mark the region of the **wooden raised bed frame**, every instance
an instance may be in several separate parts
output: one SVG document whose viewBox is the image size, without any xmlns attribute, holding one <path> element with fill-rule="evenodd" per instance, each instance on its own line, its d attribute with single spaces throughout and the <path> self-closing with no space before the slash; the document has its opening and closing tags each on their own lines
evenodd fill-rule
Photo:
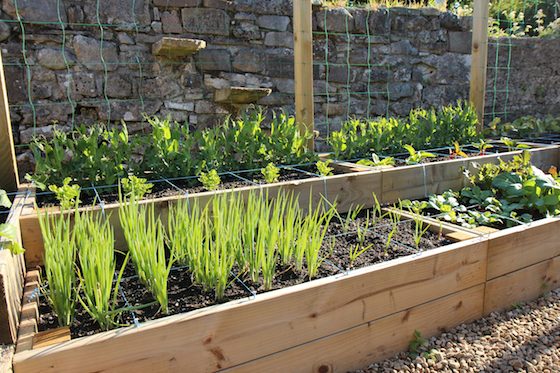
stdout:
<svg viewBox="0 0 560 373">
<path fill-rule="evenodd" d="M 144 323 L 139 327 L 129 327 L 35 349 L 32 344 L 37 314 L 35 298 L 24 295 L 23 317 L 14 364 L 15 372 L 136 371 L 248 371 L 332 372 L 356 369 L 405 349 L 415 329 L 428 336 L 522 301 L 532 299 L 547 290 L 560 286 L 560 244 L 560 219 L 548 218 L 529 225 L 484 235 L 446 225 L 444 231 L 450 237 L 461 237 L 462 241 L 440 248 L 299 285 L 207 308 Z M 410 174 L 399 198 L 422 198 L 426 192 L 419 192 L 414 177 L 421 169 L 423 175 L 441 176 L 439 185 L 426 185 L 427 193 L 441 192 L 449 188 L 460 188 L 463 181 L 457 179 L 457 165 L 466 160 L 454 160 L 425 165 L 368 171 L 322 179 L 318 178 L 264 186 L 272 196 L 281 189 L 299 193 L 305 206 L 311 197 L 316 202 L 322 186 L 328 198 L 337 198 L 341 212 L 356 202 L 371 207 L 371 193 L 377 191 L 383 202 L 396 198 L 390 187 L 394 186 L 393 175 Z M 558 163 L 558 147 L 533 149 L 533 160 L 542 167 Z M 169 205 L 181 197 L 143 202 L 157 204 L 162 217 Z M 32 295 L 37 285 L 37 272 L 29 271 L 26 295 Z M 497 162 L 497 156 L 483 156 L 466 161 Z M 206 201 L 217 193 L 202 193 L 188 197 Z M 23 227 L 30 227 L 32 215 L 20 218 Z M 218 193 L 248 193 L 254 187 Z M 118 205 L 110 206 L 115 216 Z M 503 160 L 513 154 L 500 154 Z"/>
<path fill-rule="evenodd" d="M 412 199 L 423 198 L 431 194 L 438 194 L 450 189 L 459 189 L 466 185 L 463 169 L 473 170 L 472 163 L 498 163 L 498 158 L 508 160 L 521 151 L 480 156 L 416 165 L 397 167 L 371 168 L 340 161 L 334 166 L 349 173 L 324 178 L 314 177 L 307 179 L 245 187 L 228 190 L 174 196 L 141 201 L 146 204 L 154 204 L 165 225 L 169 206 L 182 199 L 197 199 L 203 204 L 217 194 L 237 193 L 245 196 L 252 191 L 262 190 L 272 198 L 281 190 L 299 195 L 300 205 L 304 208 L 308 207 L 310 198 L 313 203 L 319 203 L 324 196 L 331 202 L 337 202 L 337 209 L 341 212 L 346 212 L 352 206 L 361 205 L 371 208 L 373 201 L 372 195 L 375 194 L 381 203 L 393 203 L 401 199 Z M 42 263 L 43 243 L 36 211 L 29 211 L 20 218 L 27 267 L 31 268 Z M 552 165 L 560 164 L 560 146 L 544 146 L 543 147 L 530 149 L 533 165 L 547 169 Z M 122 249 L 125 245 L 118 215 L 119 203 L 105 205 L 104 212 L 109 216 L 115 231 L 116 245 Z M 84 207 L 101 213 L 101 207 Z M 54 214 L 60 213 L 55 210 Z"/>
<path fill-rule="evenodd" d="M 23 255 L 14 255 L 7 247 L 9 244 L 6 239 L 0 237 L 0 344 L 10 344 L 15 343 L 18 331 L 21 308 L 21 302 L 26 271 L 24 257 Z M 14 199 L 6 223 L 16 225 L 18 232 L 18 240 L 21 245 L 21 236 L 19 226 L 19 217 L 25 207 L 26 194 L 23 189 Z"/>
</svg>

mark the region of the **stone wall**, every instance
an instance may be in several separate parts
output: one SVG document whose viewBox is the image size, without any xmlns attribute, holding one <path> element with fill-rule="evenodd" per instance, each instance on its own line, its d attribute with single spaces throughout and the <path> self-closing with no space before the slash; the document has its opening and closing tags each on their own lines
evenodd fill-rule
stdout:
<svg viewBox="0 0 560 373">
<path fill-rule="evenodd" d="M 175 119 L 200 127 L 213 125 L 227 115 L 229 109 L 214 102 L 214 91 L 231 86 L 271 88 L 272 94 L 258 101 L 259 105 L 292 113 L 294 108 L 292 0 L 102 0 L 97 1 L 60 0 L 60 9 L 53 0 L 17 0 L 18 13 L 13 0 L 2 0 L 0 38 L 16 144 L 27 144 L 34 133 L 50 133 L 53 121 L 68 129 L 73 124 L 126 120 L 133 131 L 143 128 L 142 114 L 170 115 Z M 468 96 L 470 56 L 470 20 L 431 9 L 416 10 L 395 8 L 371 11 L 355 9 L 327 9 L 315 6 L 313 16 L 315 67 L 314 65 L 316 123 L 323 136 L 349 117 L 371 117 L 379 115 L 405 115 L 415 106 L 443 105 Z M 191 57 L 171 58 L 152 55 L 152 47 L 163 35 L 204 40 L 208 46 Z M 549 104 L 548 91 L 535 88 L 538 92 L 523 98 L 523 112 L 534 105 Z M 526 73 L 537 74 L 544 71 L 523 56 L 519 64 L 531 63 Z M 512 85 L 527 83 L 521 75 L 510 79 L 510 91 L 517 89 Z M 29 154 L 20 154 L 20 161 L 29 160 Z M 514 102 L 514 96 L 510 95 L 508 106 Z M 23 21 L 17 23 L 17 12 Z"/>
<path fill-rule="evenodd" d="M 489 120 L 496 116 L 506 120 L 512 120 L 525 115 L 535 115 L 539 116 L 552 115 L 556 116 L 560 115 L 560 39 L 518 38 L 514 39 L 495 39 L 490 41 L 488 54 L 487 91 L 485 111 Z"/>
</svg>

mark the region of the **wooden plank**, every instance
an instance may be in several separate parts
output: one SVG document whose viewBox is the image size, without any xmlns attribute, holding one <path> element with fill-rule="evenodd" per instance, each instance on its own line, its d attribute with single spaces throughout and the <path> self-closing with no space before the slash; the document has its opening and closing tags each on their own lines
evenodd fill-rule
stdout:
<svg viewBox="0 0 560 373">
<path fill-rule="evenodd" d="M 67 342 L 56 346 L 16 354 L 14 362 L 15 372 L 40 372 L 46 370 L 60 372 L 89 371 L 133 371 L 139 367 L 136 363 L 177 371 L 209 372 L 239 364 L 338 332 L 483 283 L 486 270 L 486 242 L 475 242 L 471 240 L 339 275 L 259 295 L 250 301 L 246 299 L 145 323 L 139 328 L 125 328 Z M 103 356 L 103 359 L 91 359 L 91 356 Z"/>
<path fill-rule="evenodd" d="M 21 309 L 21 301 L 23 293 L 25 270 L 24 255 L 14 255 L 8 248 L 9 242 L 5 239 L 0 238 L 0 343 L 11 344 L 16 341 Z M 21 245 L 21 236 L 19 228 L 19 216 L 25 201 L 25 195 L 23 190 L 20 194 L 16 195 L 6 223 L 15 225 L 18 233 L 18 241 Z"/>
<path fill-rule="evenodd" d="M 362 368 L 375 361 L 379 361 L 406 349 L 416 329 L 425 337 L 434 336 L 457 325 L 474 320 L 482 316 L 484 285 L 479 285 L 437 300 L 432 301 L 386 317 L 368 322 L 340 333 L 283 351 L 224 371 L 237 373 L 248 372 L 289 372 L 293 373 L 324 372 L 340 372 L 351 371 Z"/>
<path fill-rule="evenodd" d="M 294 0 L 293 5 L 293 26 L 294 48 L 294 69 L 296 121 L 302 133 L 308 131 L 313 133 L 314 129 L 314 112 L 313 89 L 313 55 L 312 14 L 312 0 Z M 308 149 L 314 150 L 314 141 L 312 137 L 308 143 Z"/>
<path fill-rule="evenodd" d="M 58 344 L 64 342 L 69 341 L 71 338 L 70 328 L 66 326 L 67 327 L 60 327 L 56 329 L 48 330 L 37 333 L 33 336 L 32 348 L 35 349 L 41 348 Z"/>
<path fill-rule="evenodd" d="M 487 282 L 486 287 L 484 312 L 487 314 L 494 311 L 499 311 L 513 306 L 518 303 L 533 300 L 540 296 L 546 292 L 560 287 L 560 257 L 557 257 L 547 260 L 494 279 Z"/>
<path fill-rule="evenodd" d="M 19 186 L 19 179 L 12 130 L 8 101 L 6 84 L 1 53 L 0 54 L 0 188 L 10 192 L 16 191 Z"/>
<path fill-rule="evenodd" d="M 474 0 L 472 40 L 471 64 L 470 83 L 470 92 L 469 97 L 470 101 L 475 107 L 479 121 L 478 128 L 479 132 L 482 132 L 484 125 L 484 113 L 486 84 L 488 41 L 488 24 L 489 0 Z"/>
<path fill-rule="evenodd" d="M 489 280 L 531 265 L 556 256 L 560 255 L 560 218 L 548 218 L 534 222 L 529 225 L 516 227 L 503 230 L 489 235 L 488 268 L 487 279 Z"/>
<path fill-rule="evenodd" d="M 37 331 L 38 309 L 38 291 L 40 278 L 37 270 L 26 272 L 25 287 L 22 302 L 21 321 L 19 326 L 16 349 L 16 354 L 31 350 L 32 349 L 33 337 Z"/>
</svg>

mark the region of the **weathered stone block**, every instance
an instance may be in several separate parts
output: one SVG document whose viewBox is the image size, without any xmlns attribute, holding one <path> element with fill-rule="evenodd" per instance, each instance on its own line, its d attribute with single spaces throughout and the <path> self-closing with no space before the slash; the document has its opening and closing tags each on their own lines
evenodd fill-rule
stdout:
<svg viewBox="0 0 560 373">
<path fill-rule="evenodd" d="M 242 72 L 260 73 L 265 70 L 265 60 L 262 52 L 258 50 L 249 48 L 244 48 L 239 51 L 235 56 L 233 62 L 233 66 L 234 70 Z"/>
<path fill-rule="evenodd" d="M 179 14 L 176 10 L 165 11 L 160 14 L 163 31 L 165 33 L 178 33 L 176 34 L 182 33 L 183 29 Z"/>
<path fill-rule="evenodd" d="M 193 54 L 206 47 L 206 42 L 202 40 L 183 38 L 163 37 L 152 46 L 152 53 L 157 56 L 176 57 L 182 57 L 189 56 Z"/>
<path fill-rule="evenodd" d="M 66 9 L 64 2 L 57 3 L 56 1 L 48 0 L 3 0 L 2 8 L 7 14 L 13 18 L 17 18 L 16 11 L 16 4 L 20 17 L 28 21 L 36 21 L 59 22 L 58 9 L 57 7 L 60 7 L 60 16 L 63 22 L 67 22 Z"/>
<path fill-rule="evenodd" d="M 269 95 L 272 91 L 271 89 L 265 88 L 232 87 L 225 88 L 215 91 L 214 96 L 214 101 L 218 103 L 224 103 L 236 105 L 242 104 L 240 105 L 255 103 L 260 99 Z"/>
<path fill-rule="evenodd" d="M 75 73 L 70 75 L 64 74 L 66 83 L 71 81 L 73 84 L 74 93 L 86 97 L 95 97 L 99 95 L 100 90 L 97 89 L 96 80 L 94 74 L 90 73 Z"/>
<path fill-rule="evenodd" d="M 39 50 L 37 54 L 37 61 L 40 65 L 50 69 L 55 70 L 65 69 L 72 66 L 76 63 L 76 59 L 71 53 L 67 51 L 63 54 L 61 49 L 44 48 Z"/>
<path fill-rule="evenodd" d="M 197 65 L 200 70 L 205 71 L 232 71 L 231 56 L 228 50 L 224 49 L 205 49 L 196 55 L 195 59 Z"/>
<path fill-rule="evenodd" d="M 107 81 L 106 92 L 109 97 L 116 98 L 126 98 L 131 96 L 132 92 L 132 86 L 129 76 L 123 76 L 117 73 L 113 73 L 109 75 Z"/>
<path fill-rule="evenodd" d="M 204 0 L 203 2 L 203 6 L 207 8 L 213 8 L 226 10 L 235 8 L 234 7 L 234 3 L 230 0 Z"/>
<path fill-rule="evenodd" d="M 156 6 L 165 7 L 196 7 L 201 5 L 202 4 L 202 0 L 153 0 L 153 4 Z"/>
<path fill-rule="evenodd" d="M 106 68 L 108 71 L 112 71 L 118 68 L 118 56 L 116 46 L 114 43 L 105 41 L 101 44 L 99 40 L 81 35 L 76 35 L 73 40 L 72 44 L 78 61 L 89 69 L 97 71 L 102 71 Z"/>
<path fill-rule="evenodd" d="M 174 110 L 187 111 L 194 111 L 194 102 L 183 102 L 165 101 L 164 104 L 166 108 Z"/>
<path fill-rule="evenodd" d="M 9 38 L 11 34 L 11 28 L 9 24 L 5 22 L 0 22 L 0 42 L 1 42 Z"/>
<path fill-rule="evenodd" d="M 418 55 L 418 50 L 415 48 L 413 46 L 409 40 L 401 40 L 401 41 L 393 43 L 390 44 L 390 53 L 398 55 Z"/>
<path fill-rule="evenodd" d="M 259 27 L 271 30 L 278 31 L 286 31 L 288 26 L 290 22 L 290 18 L 286 16 L 263 15 L 258 17 L 257 22 Z"/>
<path fill-rule="evenodd" d="M 264 42 L 266 46 L 277 47 L 293 48 L 294 43 L 293 36 L 292 32 L 268 32 L 265 37 L 265 41 Z"/>
<path fill-rule="evenodd" d="M 218 9 L 190 8 L 183 8 L 181 12 L 184 29 L 188 32 L 203 34 L 221 35 L 226 36 L 230 34 L 230 17 L 225 11 Z"/>
<path fill-rule="evenodd" d="M 449 50 L 450 52 L 466 54 L 470 54 L 472 49 L 472 33 L 465 31 L 449 31 Z"/>
<path fill-rule="evenodd" d="M 350 33 L 354 31 L 354 19 L 351 13 L 347 9 L 343 8 L 335 8 L 333 9 L 326 9 L 316 13 L 317 24 L 320 30 L 331 32 L 335 32 L 344 33 L 348 31 Z"/>
<path fill-rule="evenodd" d="M 291 15 L 293 10 L 292 0 L 257 0 L 259 1 L 251 0 L 235 0 L 236 9 L 239 11 L 246 12 L 250 12 L 258 14 L 285 15 Z"/>
<path fill-rule="evenodd" d="M 253 23 L 249 22 L 241 21 L 235 25 L 232 31 L 234 37 L 247 40 L 254 40 L 261 39 L 261 32 L 258 26 Z"/>
</svg>

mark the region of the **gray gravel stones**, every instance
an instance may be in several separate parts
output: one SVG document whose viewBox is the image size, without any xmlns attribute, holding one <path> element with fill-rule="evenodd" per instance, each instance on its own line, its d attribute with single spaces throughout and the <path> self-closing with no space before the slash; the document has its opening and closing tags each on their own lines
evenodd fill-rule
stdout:
<svg viewBox="0 0 560 373">
<path fill-rule="evenodd" d="M 12 373 L 12 359 L 14 352 L 14 346 L 12 345 L 1 345 L 0 343 L 0 373 Z"/>
<path fill-rule="evenodd" d="M 429 339 L 427 344 L 420 351 L 420 356 L 415 358 L 404 352 L 390 359 L 370 365 L 367 369 L 356 372 L 505 372 L 542 372 L 547 373 L 560 372 L 560 288 L 532 302 L 516 305 L 510 310 L 499 313 L 493 313 L 485 318 L 469 324 L 463 324 L 437 337 Z"/>
</svg>

